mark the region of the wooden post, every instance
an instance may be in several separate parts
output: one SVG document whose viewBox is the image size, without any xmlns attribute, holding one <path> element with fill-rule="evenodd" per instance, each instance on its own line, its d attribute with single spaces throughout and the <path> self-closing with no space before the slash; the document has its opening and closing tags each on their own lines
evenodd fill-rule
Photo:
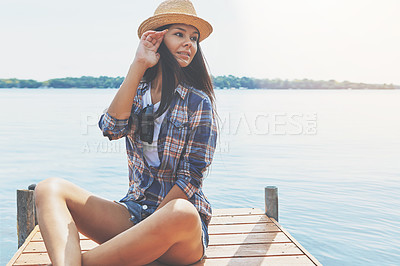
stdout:
<svg viewBox="0 0 400 266">
<path fill-rule="evenodd" d="M 278 188 L 275 186 L 268 186 L 266 187 L 265 188 L 265 211 L 268 217 L 273 218 L 277 221 L 278 221 Z"/>
<path fill-rule="evenodd" d="M 34 191 L 35 185 L 30 185 L 28 190 L 17 190 L 17 220 L 18 242 L 18 248 L 23 244 L 25 240 L 33 229 L 37 223 L 36 218 L 35 208 Z"/>
</svg>

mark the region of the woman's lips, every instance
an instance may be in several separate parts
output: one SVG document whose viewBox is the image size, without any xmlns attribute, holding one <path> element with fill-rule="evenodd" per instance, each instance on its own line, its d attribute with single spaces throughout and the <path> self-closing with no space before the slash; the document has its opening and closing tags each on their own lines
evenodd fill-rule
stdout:
<svg viewBox="0 0 400 266">
<path fill-rule="evenodd" d="M 176 53 L 181 57 L 186 59 L 190 59 L 190 57 L 188 53 L 186 53 L 182 52 L 184 53 L 181 52 Z"/>
</svg>

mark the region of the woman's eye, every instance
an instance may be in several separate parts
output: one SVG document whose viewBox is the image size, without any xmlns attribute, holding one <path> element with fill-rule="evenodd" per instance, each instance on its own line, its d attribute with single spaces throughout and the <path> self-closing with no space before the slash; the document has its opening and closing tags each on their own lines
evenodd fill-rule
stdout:
<svg viewBox="0 0 400 266">
<path fill-rule="evenodd" d="M 197 41 L 197 37 L 192 37 L 192 39 L 191 37 L 192 41 Z"/>
<path fill-rule="evenodd" d="M 183 34 L 179 32 L 175 34 L 175 35 L 179 37 L 183 37 Z"/>
</svg>

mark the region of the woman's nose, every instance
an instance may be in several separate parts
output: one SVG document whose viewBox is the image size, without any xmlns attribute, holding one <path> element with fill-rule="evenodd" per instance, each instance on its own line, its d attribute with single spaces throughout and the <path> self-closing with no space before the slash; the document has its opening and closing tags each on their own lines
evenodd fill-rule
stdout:
<svg viewBox="0 0 400 266">
<path fill-rule="evenodd" d="M 185 40 L 184 45 L 185 47 L 189 47 L 189 49 L 192 45 L 192 43 L 190 39 L 191 38 L 189 38 Z"/>
</svg>

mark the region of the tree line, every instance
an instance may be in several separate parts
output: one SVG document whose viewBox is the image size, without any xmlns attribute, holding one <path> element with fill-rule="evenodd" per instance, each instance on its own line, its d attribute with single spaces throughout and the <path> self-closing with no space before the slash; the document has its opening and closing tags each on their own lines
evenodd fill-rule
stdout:
<svg viewBox="0 0 400 266">
<path fill-rule="evenodd" d="M 321 80 L 299 79 L 292 80 L 282 79 L 260 79 L 245 77 L 241 77 L 241 78 L 230 75 L 228 76 L 221 76 L 213 77 L 213 83 L 215 87 L 220 88 L 235 88 L 258 89 L 400 89 L 400 86 L 395 85 L 391 84 L 375 84 L 357 83 L 346 81 L 340 82 L 333 80 L 325 81 Z"/>
<path fill-rule="evenodd" d="M 19 79 L 0 79 L 0 88 L 119 88 L 124 79 L 123 77 L 111 77 L 103 76 L 97 77 L 83 76 L 79 78 L 70 77 L 64 78 L 51 79 L 46 81 L 40 82 L 30 79 L 25 80 Z"/>
<path fill-rule="evenodd" d="M 217 89 L 229 89 L 233 88 L 240 89 L 400 89 L 400 86 L 391 84 L 376 84 L 356 83 L 347 81 L 339 82 L 334 80 L 324 81 L 320 80 L 300 79 L 291 80 L 283 79 L 260 79 L 248 77 L 238 77 L 231 75 L 226 76 L 212 76 L 213 85 Z M 41 82 L 30 79 L 0 79 L 0 88 L 119 88 L 125 77 L 113 77 L 101 76 L 99 77 L 83 76 L 79 78 L 70 77 L 53 79 Z"/>
</svg>

